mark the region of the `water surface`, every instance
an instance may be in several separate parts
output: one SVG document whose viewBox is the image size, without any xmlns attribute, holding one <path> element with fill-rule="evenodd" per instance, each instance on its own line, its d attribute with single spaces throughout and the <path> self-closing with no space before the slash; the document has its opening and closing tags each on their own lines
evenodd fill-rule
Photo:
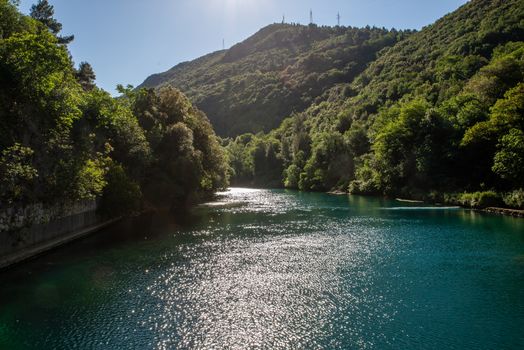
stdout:
<svg viewBox="0 0 524 350">
<path fill-rule="evenodd" d="M 524 220 L 484 214 L 453 208 L 430 208 L 420 205 L 375 199 L 273 190 L 234 190 L 175 219 L 160 215 L 127 221 L 0 274 L 0 349 L 174 349 L 199 348 L 341 349 L 523 349 L 524 342 Z"/>
</svg>

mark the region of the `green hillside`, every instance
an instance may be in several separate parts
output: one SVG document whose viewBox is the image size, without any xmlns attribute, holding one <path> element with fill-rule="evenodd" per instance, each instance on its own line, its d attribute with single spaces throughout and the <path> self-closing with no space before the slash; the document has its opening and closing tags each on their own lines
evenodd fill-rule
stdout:
<svg viewBox="0 0 524 350">
<path fill-rule="evenodd" d="M 319 27 L 315 25 L 306 26 L 286 24 L 275 24 L 264 28 L 251 37 L 228 50 L 216 52 L 193 61 L 180 64 L 165 73 L 152 75 L 140 87 L 156 87 L 168 85 L 181 89 L 201 109 L 208 115 L 218 134 L 224 136 L 235 136 L 245 132 L 269 131 L 279 125 L 283 119 L 292 113 L 302 111 L 314 102 L 316 98 L 336 83 L 350 82 L 365 69 L 369 62 L 373 61 L 381 50 L 394 44 L 412 32 L 401 32 L 375 28 Z"/>
<path fill-rule="evenodd" d="M 334 87 L 302 113 L 296 113 L 282 123 L 280 127 L 265 135 L 243 135 L 228 144 L 237 182 L 264 185 L 279 185 L 306 190 L 342 189 L 355 193 L 385 194 L 477 205 L 481 202 L 497 205 L 523 206 L 524 195 L 520 188 L 524 187 L 524 0 L 472 0 L 461 8 L 386 50 L 355 79 Z M 459 194 L 465 191 L 477 192 L 471 195 Z"/>
</svg>

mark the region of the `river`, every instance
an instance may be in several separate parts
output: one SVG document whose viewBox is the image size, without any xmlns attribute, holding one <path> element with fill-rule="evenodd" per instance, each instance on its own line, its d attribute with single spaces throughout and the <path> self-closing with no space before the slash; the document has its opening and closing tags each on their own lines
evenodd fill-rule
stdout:
<svg viewBox="0 0 524 350">
<path fill-rule="evenodd" d="M 322 349 L 522 349 L 524 345 L 524 220 L 452 208 L 431 208 L 381 199 L 274 190 L 233 189 L 219 195 L 217 201 L 200 206 L 175 218 L 160 215 L 128 220 L 11 269 L 0 273 L 0 349 L 205 349 L 209 348 Z"/>
</svg>

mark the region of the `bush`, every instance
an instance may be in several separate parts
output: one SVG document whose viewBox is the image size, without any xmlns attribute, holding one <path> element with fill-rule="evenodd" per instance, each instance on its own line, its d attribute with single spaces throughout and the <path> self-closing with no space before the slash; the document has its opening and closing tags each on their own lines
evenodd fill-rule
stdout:
<svg viewBox="0 0 524 350">
<path fill-rule="evenodd" d="M 120 165 L 112 165 L 108 171 L 106 177 L 107 185 L 103 192 L 99 209 L 101 214 L 108 217 L 115 217 L 136 212 L 140 209 L 142 194 L 139 186 L 136 182 L 129 178 L 123 167 Z"/>
<path fill-rule="evenodd" d="M 12 202 L 24 200 L 28 200 L 31 196 L 31 190 L 33 181 L 38 177 L 38 173 L 32 164 L 32 159 L 34 152 L 31 148 L 25 147 L 17 143 L 12 146 L 5 149 L 0 152 L 0 200 L 8 202 Z"/>
<path fill-rule="evenodd" d="M 458 196 L 458 202 L 463 206 L 473 208 L 483 208 L 500 206 L 502 204 L 502 200 L 501 195 L 493 191 L 483 191 L 485 192 L 464 193 Z"/>
<path fill-rule="evenodd" d="M 506 205 L 512 208 L 523 209 L 524 209 L 524 191 L 523 189 L 519 189 L 509 193 L 503 196 L 503 200 Z"/>
<path fill-rule="evenodd" d="M 89 159 L 82 165 L 77 174 L 75 184 L 74 199 L 90 199 L 92 200 L 98 197 L 103 191 L 107 184 L 105 177 L 106 173 L 106 167 L 109 160 L 107 159 L 97 159 L 95 160 Z"/>
<path fill-rule="evenodd" d="M 350 182 L 348 188 L 348 192 L 351 194 L 370 195 L 379 194 L 378 175 L 372 168 L 370 164 L 372 160 L 368 157 L 363 159 L 363 164 L 357 167 L 355 174 L 355 180 Z"/>
</svg>

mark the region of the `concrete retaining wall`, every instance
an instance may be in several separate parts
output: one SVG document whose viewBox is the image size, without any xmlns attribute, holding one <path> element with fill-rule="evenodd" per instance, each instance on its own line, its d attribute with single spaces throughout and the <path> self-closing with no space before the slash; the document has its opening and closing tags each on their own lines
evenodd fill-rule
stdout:
<svg viewBox="0 0 524 350">
<path fill-rule="evenodd" d="M 5 267 L 43 252 L 99 229 L 114 221 L 105 221 L 96 213 L 97 205 L 96 201 L 85 201 L 76 203 L 51 206 L 47 207 L 41 204 L 34 205 L 23 208 L 8 208 L 0 211 L 0 268 Z"/>
</svg>

